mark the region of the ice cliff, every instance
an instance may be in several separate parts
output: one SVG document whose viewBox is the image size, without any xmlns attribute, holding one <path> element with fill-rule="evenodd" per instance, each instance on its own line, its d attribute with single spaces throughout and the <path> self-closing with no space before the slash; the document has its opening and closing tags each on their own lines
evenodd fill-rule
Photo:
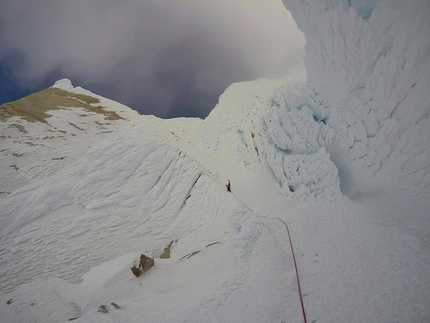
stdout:
<svg viewBox="0 0 430 323">
<path fill-rule="evenodd" d="M 339 141 L 335 148 L 331 148 L 332 158 L 338 167 L 345 192 L 352 190 L 349 183 L 374 179 L 381 182 L 403 185 L 412 194 L 424 189 L 428 190 L 430 182 L 429 168 L 430 164 L 430 122 L 429 118 L 430 106 L 430 37 L 430 2 L 422 0 L 406 1 L 380 0 L 357 1 L 311 0 L 302 1 L 282 0 L 291 12 L 299 28 L 304 32 L 306 40 L 305 61 L 309 91 L 314 91 L 317 98 L 329 107 L 325 121 L 336 133 Z"/>
</svg>

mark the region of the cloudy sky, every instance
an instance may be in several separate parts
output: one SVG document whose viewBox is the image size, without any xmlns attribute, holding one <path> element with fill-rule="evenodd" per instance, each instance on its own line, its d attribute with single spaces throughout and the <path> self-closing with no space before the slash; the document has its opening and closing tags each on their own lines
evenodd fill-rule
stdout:
<svg viewBox="0 0 430 323">
<path fill-rule="evenodd" d="M 65 77 L 71 79 L 74 84 L 125 104 L 143 114 L 153 114 L 160 117 L 193 116 L 205 117 L 216 104 L 219 96 L 230 83 L 264 77 L 275 77 L 287 74 L 290 68 L 302 62 L 304 38 L 280 0 L 72 0 L 11 0 L 0 2 L 0 103 L 11 101 L 52 85 L 58 79 Z"/>
</svg>

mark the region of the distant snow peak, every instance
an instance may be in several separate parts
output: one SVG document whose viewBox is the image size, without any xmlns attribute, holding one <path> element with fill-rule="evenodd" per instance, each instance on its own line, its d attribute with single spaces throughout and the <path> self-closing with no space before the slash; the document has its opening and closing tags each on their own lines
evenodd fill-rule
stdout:
<svg viewBox="0 0 430 323">
<path fill-rule="evenodd" d="M 85 154 L 93 143 L 101 141 L 109 134 L 118 131 L 121 123 L 137 116 L 136 112 L 120 104 L 97 95 L 81 88 L 74 88 L 68 78 L 55 82 L 53 87 L 32 94 L 22 99 L 1 105 L 0 110 L 0 142 L 3 154 L 0 170 L 3 176 L 0 182 L 0 196 L 2 197 L 35 180 L 52 175 L 62 169 L 71 165 Z"/>
</svg>

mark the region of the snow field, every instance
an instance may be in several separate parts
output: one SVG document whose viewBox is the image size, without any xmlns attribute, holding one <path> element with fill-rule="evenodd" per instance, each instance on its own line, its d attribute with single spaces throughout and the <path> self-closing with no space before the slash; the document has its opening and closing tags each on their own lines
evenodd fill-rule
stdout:
<svg viewBox="0 0 430 323">
<path fill-rule="evenodd" d="M 393 210 L 381 217 L 367 195 L 356 193 L 354 203 L 342 195 L 341 186 L 345 178 L 337 166 L 348 168 L 347 157 L 339 143 L 348 132 L 335 133 L 330 125 L 331 119 L 338 120 L 303 83 L 285 79 L 276 81 L 259 81 L 235 85 L 228 89 L 211 115 L 206 120 L 190 119 L 165 120 L 143 116 L 119 125 L 115 136 L 99 137 L 96 145 L 70 167 L 18 189 L 2 201 L 2 238 L 1 281 L 3 293 L 0 313 L 14 321 L 34 316 L 43 321 L 48 317 L 59 317 L 58 321 L 78 317 L 80 322 L 113 321 L 139 322 L 144 312 L 149 322 L 204 321 L 299 321 L 301 316 L 293 265 L 285 229 L 277 216 L 287 222 L 291 229 L 299 268 L 306 311 L 312 320 L 335 321 L 348 317 L 357 322 L 396 317 L 409 318 L 411 301 L 420 309 L 414 314 L 417 319 L 428 316 L 423 302 L 428 294 L 427 284 L 421 284 L 429 258 L 421 244 L 427 230 L 417 231 L 417 226 L 424 223 L 421 209 L 413 210 L 416 225 L 406 232 L 391 224 Z M 137 280 L 129 270 L 141 253 L 157 258 L 172 240 L 171 260 L 156 259 L 156 266 Z M 46 296 L 42 286 L 50 286 L 56 302 Z M 228 178 L 232 183 L 232 193 L 227 193 L 224 186 Z M 384 205 L 389 205 L 392 200 L 388 195 Z M 13 290 L 24 282 L 31 284 Z M 53 276 L 68 281 L 59 283 Z M 404 289 L 405 280 L 412 287 Z M 52 307 L 59 300 L 62 306 Z"/>
<path fill-rule="evenodd" d="M 293 263 L 284 226 L 277 218 L 284 220 L 290 228 L 297 260 L 308 322 L 429 322 L 430 289 L 428 269 L 430 265 L 428 200 L 430 156 L 428 114 L 429 91 L 429 6 L 426 1 L 414 0 L 406 8 L 401 1 L 284 1 L 306 36 L 307 81 L 298 77 L 233 84 L 221 97 L 218 105 L 205 120 L 193 119 L 162 120 L 151 116 L 134 116 L 124 107 L 111 101 L 102 101 L 114 111 L 123 110 L 131 119 L 113 124 L 114 134 L 95 136 L 85 149 L 76 148 L 77 158 L 63 169 L 56 163 L 43 164 L 50 176 L 36 176 L 28 180 L 33 167 L 25 167 L 18 174 L 24 178 L 1 199 L 0 316 L 8 321 L 64 322 L 76 318 L 77 322 L 301 322 Z M 156 259 L 154 267 L 137 280 L 129 269 L 142 252 L 157 258 L 172 240 L 171 259 Z M 93 95 L 63 80 L 55 85 L 66 90 Z M 71 117 L 67 112 L 55 111 L 52 117 L 60 129 L 62 116 Z M 20 126 L 8 126 L 8 133 L 19 136 Z M 230 178 L 233 193 L 226 192 L 225 183 Z M 10 157 L 18 145 L 9 140 Z M 72 126 L 70 137 L 82 132 Z M 24 156 L 22 163 L 32 161 Z"/>
<path fill-rule="evenodd" d="M 79 165 L 60 175 L 51 177 L 41 183 L 34 183 L 32 188 L 38 187 L 36 195 L 28 195 L 28 189 L 22 192 L 18 191 L 10 195 L 2 210 L 4 226 L 1 231 L 6 244 L 17 238 L 16 244 L 32 242 L 26 254 L 32 257 L 26 260 L 21 258 L 21 246 L 8 251 L 8 256 L 2 261 L 19 266 L 12 271 L 20 276 L 17 280 L 26 279 L 25 269 L 33 270 L 31 265 L 18 270 L 25 263 L 36 265 L 44 272 L 40 267 L 52 265 L 58 266 L 60 271 L 74 271 L 73 256 L 65 257 L 64 264 L 53 261 L 46 261 L 46 258 L 56 258 L 62 247 L 71 255 L 76 255 L 75 251 L 85 257 L 85 248 L 94 248 L 96 254 L 88 255 L 88 261 L 78 260 L 77 267 L 82 266 L 82 262 L 88 263 L 88 269 L 94 261 L 98 261 L 107 255 L 133 243 L 133 239 L 121 239 L 122 234 L 142 240 L 152 229 L 156 235 L 161 230 L 157 225 L 159 210 L 165 206 L 164 214 L 172 219 L 176 216 L 186 198 L 184 190 L 193 183 L 176 182 L 172 177 L 182 161 L 177 151 L 169 150 L 169 147 L 162 147 L 158 150 L 151 146 L 141 146 L 139 151 L 132 145 L 124 145 L 121 139 L 113 143 L 109 141 L 98 149 L 89 153 Z M 196 177 L 199 169 L 183 171 L 188 181 L 192 181 L 190 171 Z M 125 161 L 134 155 L 134 167 L 124 167 Z M 176 198 L 167 198 L 171 194 L 175 196 L 175 189 L 181 192 Z M 45 232 L 40 230 L 46 223 L 50 223 Z M 20 232 L 18 238 L 11 232 Z M 164 199 L 156 198 L 164 193 Z M 145 231 L 139 226 L 146 224 Z M 12 279 L 5 277 L 10 285 Z M 121 233 L 119 227 L 123 227 L 125 231 Z M 6 266 L 1 268 L 10 272 Z M 121 156 L 118 161 L 114 156 Z M 158 180 L 160 185 L 154 187 Z M 10 222 L 4 222 L 10 217 Z M 142 220 L 135 219 L 142 216 Z M 19 257 L 20 261 L 13 261 Z"/>
<path fill-rule="evenodd" d="M 3 295 L 1 315 L 11 321 L 35 318 L 41 321 L 59 321 L 82 316 L 81 321 L 96 322 L 106 318 L 100 318 L 99 305 L 107 304 L 112 320 L 140 321 L 143 307 L 149 321 L 177 321 L 178 314 L 196 321 L 235 317 L 239 320 L 260 317 L 263 321 L 288 315 L 285 302 L 286 291 L 292 282 L 289 274 L 280 276 L 281 267 L 264 271 L 254 267 L 250 261 L 255 255 L 255 248 L 266 251 L 258 257 L 262 264 L 279 262 L 283 268 L 289 261 L 282 252 L 269 253 L 265 235 L 270 239 L 265 225 L 247 208 L 231 194 L 227 193 L 219 175 L 213 174 L 191 159 L 182 151 L 160 139 L 167 134 L 161 130 L 157 136 L 148 125 L 158 122 L 151 117 L 117 130 L 117 137 L 110 136 L 98 140 L 98 144 L 72 166 L 15 191 L 2 201 L 2 261 L 2 291 L 8 291 L 28 281 L 31 294 L 23 287 Z M 137 280 L 131 275 L 130 268 L 141 252 L 157 258 L 170 240 L 174 241 L 171 260 L 156 260 L 156 267 L 145 275 L 145 283 L 141 290 L 136 290 Z M 112 298 L 114 303 L 129 310 L 120 313 L 107 301 Z M 81 285 L 69 285 L 81 281 L 82 273 L 98 264 L 83 279 Z M 268 311 L 249 306 L 257 299 Z M 278 293 L 279 301 L 270 301 L 272 293 Z M 64 279 L 70 283 L 50 278 L 54 276 Z M 261 285 L 254 283 L 257 277 L 262 280 Z M 51 290 L 51 297 L 45 294 L 45 290 Z M 185 293 L 184 301 L 178 302 Z M 165 304 L 170 304 L 167 312 Z"/>
<path fill-rule="evenodd" d="M 401 322 L 424 321 L 430 314 L 427 304 L 429 290 L 427 269 L 430 263 L 430 256 L 422 242 L 422 235 L 410 231 L 398 223 L 393 222 L 393 216 L 401 216 L 408 222 L 415 213 L 408 208 L 410 215 L 395 211 L 397 207 L 389 207 L 393 202 L 390 198 L 382 202 L 379 198 L 372 197 L 375 204 L 369 203 L 369 198 L 364 198 L 358 203 L 345 199 L 337 203 L 318 204 L 302 210 L 302 216 L 291 224 L 291 229 L 296 240 L 295 244 L 301 276 L 302 288 L 306 308 L 311 309 L 308 313 L 308 320 L 318 320 L 334 322 L 341 321 L 346 317 L 352 322 L 367 322 L 371 321 L 386 322 L 397 320 Z M 424 226 L 423 220 L 420 216 L 420 223 Z"/>
</svg>

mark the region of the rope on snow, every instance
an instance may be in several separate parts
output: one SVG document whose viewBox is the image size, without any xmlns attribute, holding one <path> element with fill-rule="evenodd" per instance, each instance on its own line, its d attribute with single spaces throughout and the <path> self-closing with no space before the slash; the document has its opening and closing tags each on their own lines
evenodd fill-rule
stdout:
<svg viewBox="0 0 430 323">
<path fill-rule="evenodd" d="M 304 322 L 304 323 L 308 322 L 306 321 L 306 317 L 302 295 L 301 290 L 299 277 L 298 270 L 297 266 L 291 237 L 288 226 L 282 219 L 278 218 L 276 218 L 280 221 L 285 225 L 287 232 L 290 244 L 293 260 L 295 269 L 297 285 L 300 302 L 302 310 L 302 314 Z"/>
<path fill-rule="evenodd" d="M 302 315 L 304 323 L 307 323 L 305 310 L 302 296 L 299 277 L 297 264 L 296 260 L 292 241 L 291 236 L 288 225 L 282 219 L 278 218 L 275 218 L 265 217 L 263 218 L 272 219 L 276 219 L 280 221 L 285 225 L 290 245 L 293 261 L 295 270 L 297 286 L 300 303 L 302 312 Z M 230 193 L 241 203 L 247 208 L 254 212 L 254 211 L 245 205 L 234 193 L 230 191 L 229 193 Z M 212 181 L 213 180 L 222 185 L 220 182 L 213 178 L 212 177 L 211 174 L 204 173 L 203 175 L 206 175 L 212 178 Z"/>
</svg>

